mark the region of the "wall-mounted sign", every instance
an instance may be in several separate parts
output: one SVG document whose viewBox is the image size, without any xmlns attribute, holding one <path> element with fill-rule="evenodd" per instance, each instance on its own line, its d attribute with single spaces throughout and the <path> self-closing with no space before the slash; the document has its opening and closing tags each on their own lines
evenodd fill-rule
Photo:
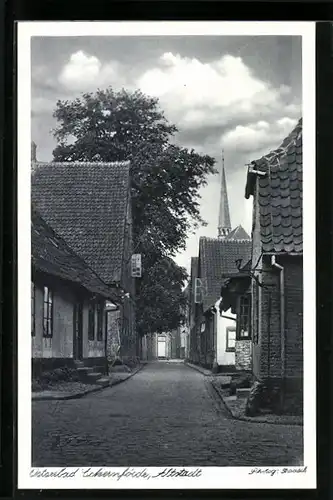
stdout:
<svg viewBox="0 0 333 500">
<path fill-rule="evenodd" d="M 204 290 L 204 284 L 202 279 L 200 278 L 195 278 L 194 298 L 194 302 L 197 304 L 199 304 L 203 302 Z"/>
<path fill-rule="evenodd" d="M 141 254 L 134 254 L 132 255 L 131 264 L 131 276 L 134 278 L 141 278 L 142 276 L 142 263 Z"/>
</svg>

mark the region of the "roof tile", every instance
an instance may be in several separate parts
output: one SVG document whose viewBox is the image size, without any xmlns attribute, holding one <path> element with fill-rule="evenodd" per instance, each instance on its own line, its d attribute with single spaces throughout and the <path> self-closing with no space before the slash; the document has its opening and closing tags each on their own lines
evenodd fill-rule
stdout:
<svg viewBox="0 0 333 500">
<path fill-rule="evenodd" d="M 68 244 L 106 283 L 120 282 L 124 244 L 124 233 L 129 192 L 129 162 L 104 163 L 88 162 L 52 162 L 50 163 L 34 163 L 32 170 L 32 200 L 36 208 L 44 219 Z"/>
<path fill-rule="evenodd" d="M 259 179 L 259 193 L 258 198 L 260 218 L 260 228 L 263 252 L 271 252 L 302 253 L 302 200 L 303 196 L 302 187 L 302 118 L 289 136 L 285 138 L 280 147 L 253 163 L 262 169 L 264 165 L 268 175 Z M 246 185 L 249 186 L 249 178 Z M 248 190 L 249 194 L 254 193 Z"/>
<path fill-rule="evenodd" d="M 63 239 L 58 236 L 53 230 L 40 216 L 37 212 L 33 210 L 31 220 L 32 264 L 36 270 L 45 273 L 55 276 L 63 280 L 71 282 L 105 298 L 113 299 L 113 294 L 110 289 L 78 255 L 76 255 Z"/>
<path fill-rule="evenodd" d="M 241 259 L 243 265 L 247 263 L 251 256 L 251 250 L 252 244 L 250 239 L 217 239 L 201 237 L 199 243 L 199 256 L 201 277 L 206 285 L 206 294 L 204 300 L 204 310 L 206 310 L 216 302 L 220 296 L 221 282 L 223 278 L 239 271 L 236 265 L 236 260 Z"/>
</svg>

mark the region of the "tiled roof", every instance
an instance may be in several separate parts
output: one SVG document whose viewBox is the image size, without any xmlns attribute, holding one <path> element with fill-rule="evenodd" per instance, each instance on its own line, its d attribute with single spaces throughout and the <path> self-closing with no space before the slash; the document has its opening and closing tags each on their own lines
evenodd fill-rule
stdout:
<svg viewBox="0 0 333 500">
<path fill-rule="evenodd" d="M 93 270 L 108 284 L 120 281 L 124 246 L 124 239 L 126 216 L 129 192 L 129 162 L 114 163 L 66 162 L 60 163 L 53 162 L 49 163 L 32 163 L 32 200 L 36 208 L 44 219 Z"/>
<path fill-rule="evenodd" d="M 239 225 L 231 231 L 225 238 L 226 239 L 234 239 L 243 240 L 241 239 L 249 240 L 250 238 L 250 237 L 241 225 Z"/>
<path fill-rule="evenodd" d="M 243 265 L 251 258 L 251 240 L 237 240 L 217 239 L 202 237 L 199 242 L 200 273 L 206 287 L 206 291 L 203 302 L 204 310 L 206 310 L 216 302 L 220 298 L 221 285 L 224 278 L 239 271 L 235 261 L 240 260 Z"/>
<path fill-rule="evenodd" d="M 259 177 L 259 196 L 260 232 L 263 252 L 271 253 L 288 253 L 303 254 L 302 203 L 303 194 L 302 185 L 302 120 L 300 120 L 294 130 L 283 142 L 279 148 L 257 161 L 253 162 L 253 168 L 267 174 Z M 249 168 L 246 191 L 246 198 L 254 193 L 254 175 Z"/>
<path fill-rule="evenodd" d="M 101 281 L 97 275 L 90 269 L 86 263 L 71 250 L 63 239 L 59 237 L 43 219 L 33 210 L 31 221 L 31 235 L 32 257 L 32 263 L 35 269 L 41 272 L 49 274 L 83 287 L 92 293 L 100 295 L 106 298 L 114 300 L 114 296 L 109 287 Z"/>
</svg>

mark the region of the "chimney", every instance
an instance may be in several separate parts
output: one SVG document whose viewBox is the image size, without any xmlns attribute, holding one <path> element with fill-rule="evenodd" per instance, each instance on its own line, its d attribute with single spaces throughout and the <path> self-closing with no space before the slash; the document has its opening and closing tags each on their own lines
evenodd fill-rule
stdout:
<svg viewBox="0 0 333 500">
<path fill-rule="evenodd" d="M 35 143 L 35 142 L 32 141 L 31 144 L 31 161 L 33 162 L 37 162 L 36 153 L 37 147 Z"/>
</svg>

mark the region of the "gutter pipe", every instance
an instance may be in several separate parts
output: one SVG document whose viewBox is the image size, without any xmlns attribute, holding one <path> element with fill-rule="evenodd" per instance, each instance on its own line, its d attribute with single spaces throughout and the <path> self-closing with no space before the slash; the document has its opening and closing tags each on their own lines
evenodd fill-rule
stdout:
<svg viewBox="0 0 333 500">
<path fill-rule="evenodd" d="M 238 318 L 234 318 L 230 316 L 226 315 L 220 314 L 220 317 L 223 318 L 235 321 L 236 323 L 237 319 Z"/>
<path fill-rule="evenodd" d="M 272 267 L 274 267 L 279 270 L 280 274 L 280 314 L 281 336 L 281 376 L 284 381 L 285 375 L 285 317 L 285 302 L 284 271 L 284 267 L 276 262 L 276 258 L 274 254 L 271 258 L 271 263 Z"/>
</svg>

